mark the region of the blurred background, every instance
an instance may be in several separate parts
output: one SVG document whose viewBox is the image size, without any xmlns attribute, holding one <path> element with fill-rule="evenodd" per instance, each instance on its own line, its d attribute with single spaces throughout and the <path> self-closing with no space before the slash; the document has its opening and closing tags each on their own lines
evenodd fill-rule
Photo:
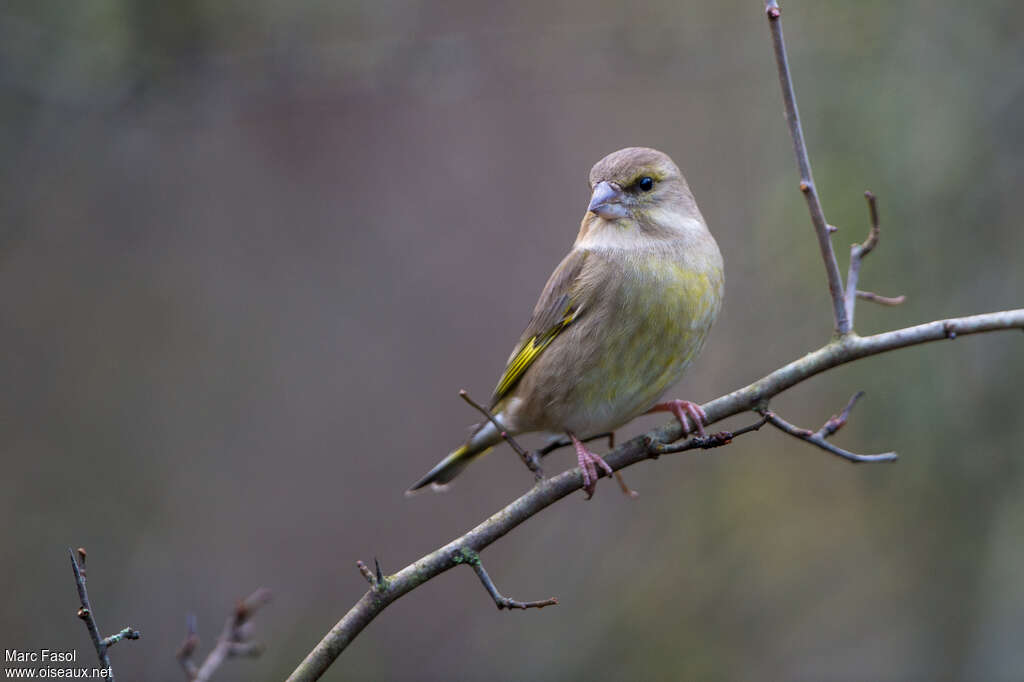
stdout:
<svg viewBox="0 0 1024 682">
<path fill-rule="evenodd" d="M 447 494 L 403 498 L 404 489 L 458 443 L 476 416 L 456 395 L 461 387 L 485 401 L 548 275 L 571 245 L 588 199 L 587 172 L 602 155 L 626 145 L 650 145 L 669 152 L 686 174 L 727 261 L 726 306 L 701 359 L 671 395 L 705 401 L 749 382 L 827 341 L 832 328 L 823 270 L 800 194 L 761 2 L 416 2 L 234 2 L 95 0 L 88 2 L 5 2 L 0 13 L 0 360 L 3 475 L 0 481 L 0 632 L 5 649 L 77 648 L 80 661 L 93 661 L 65 551 L 85 545 L 95 611 L 104 632 L 132 624 L 144 638 L 112 650 L 115 670 L 123 680 L 180 680 L 174 653 L 194 612 L 206 654 L 234 602 L 260 585 L 276 593 L 255 624 L 264 658 L 227 662 L 217 680 L 283 679 L 367 588 L 353 562 L 378 557 L 389 574 L 453 538 L 529 488 L 532 478 L 506 447 L 469 468 Z M 835 442 L 863 452 L 900 451 L 898 464 L 855 467 L 768 429 L 708 454 L 664 458 L 626 471 L 635 502 L 605 482 L 589 504 L 575 494 L 522 526 L 482 555 L 500 590 L 522 600 L 558 595 L 561 605 L 541 611 L 498 613 L 470 570 L 452 570 L 389 607 L 335 664 L 325 679 L 592 680 L 596 679 L 1017 680 L 1024 668 L 1024 473 L 1022 469 L 1024 336 L 1002 332 L 863 360 L 801 384 L 772 403 L 788 419 L 815 429 L 860 388 L 868 393 Z M 878 193 L 883 225 L 881 246 L 864 264 L 861 288 L 909 298 L 900 309 L 860 304 L 856 324 L 861 333 L 1024 304 L 1024 116 L 1024 8 L 1020 3 L 791 1 L 783 3 L 790 56 L 816 178 L 844 269 L 850 243 L 866 235 L 865 188 Z M 629 425 L 620 439 L 665 421 L 664 415 Z M 563 450 L 547 461 L 551 473 L 573 465 Z"/>
</svg>

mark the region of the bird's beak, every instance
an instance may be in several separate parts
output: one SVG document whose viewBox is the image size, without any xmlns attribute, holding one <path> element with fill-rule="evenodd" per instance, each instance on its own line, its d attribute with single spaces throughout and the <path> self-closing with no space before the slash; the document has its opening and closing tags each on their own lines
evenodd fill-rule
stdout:
<svg viewBox="0 0 1024 682">
<path fill-rule="evenodd" d="M 588 210 L 607 220 L 612 220 L 624 217 L 628 214 L 627 207 L 623 205 L 624 193 L 619 185 L 603 180 L 594 187 Z"/>
</svg>

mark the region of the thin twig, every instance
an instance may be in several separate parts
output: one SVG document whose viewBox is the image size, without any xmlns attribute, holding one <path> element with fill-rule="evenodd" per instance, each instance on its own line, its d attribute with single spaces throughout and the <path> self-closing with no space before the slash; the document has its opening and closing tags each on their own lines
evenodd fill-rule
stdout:
<svg viewBox="0 0 1024 682">
<path fill-rule="evenodd" d="M 374 591 L 381 591 L 387 588 L 387 581 L 381 569 L 379 561 L 374 558 L 376 573 L 372 572 L 365 563 L 360 560 L 356 561 L 357 568 L 370 585 Z"/>
<path fill-rule="evenodd" d="M 110 646 L 123 639 L 140 639 L 140 633 L 129 627 L 123 628 L 120 632 L 105 638 L 101 636 L 88 595 L 86 584 L 85 562 L 87 554 L 84 548 L 78 548 L 76 557 L 76 551 L 69 548 L 69 553 L 80 601 L 80 606 L 77 613 L 78 617 L 85 622 L 101 666 L 105 674 L 104 681 L 113 682 L 114 676 L 107 651 Z"/>
<path fill-rule="evenodd" d="M 578 467 L 544 480 L 469 531 L 390 576 L 387 589 L 382 592 L 370 590 L 331 628 L 288 678 L 289 682 L 303 682 L 319 679 L 332 663 L 369 623 L 394 601 L 456 565 L 452 559 L 452 553 L 464 547 L 479 552 L 552 504 L 582 489 L 582 476 Z M 778 369 L 750 384 L 703 405 L 710 425 L 731 416 L 751 410 L 806 379 L 838 366 L 893 350 L 946 339 L 952 331 L 960 336 L 1011 329 L 1024 330 L 1024 308 L 937 321 L 866 337 L 849 336 L 838 339 Z M 673 419 L 661 427 L 623 443 L 603 458 L 615 471 L 650 458 L 650 445 L 672 443 L 684 436 L 678 420 Z"/>
<path fill-rule="evenodd" d="M 888 452 L 879 454 L 865 455 L 854 453 L 838 447 L 828 441 L 818 433 L 798 427 L 786 421 L 771 411 L 765 411 L 761 413 L 767 418 L 768 422 L 783 432 L 814 445 L 830 453 L 855 463 L 895 461 L 899 456 L 894 452 Z"/>
<path fill-rule="evenodd" d="M 185 678 L 190 681 L 195 680 L 198 672 L 198 669 L 193 660 L 192 656 L 199 644 L 199 640 L 195 614 L 189 614 L 186 621 L 187 627 L 187 633 L 185 638 L 177 651 L 176 656 L 185 674 Z"/>
<path fill-rule="evenodd" d="M 103 645 L 107 648 L 123 640 L 135 640 L 140 638 L 140 633 L 130 627 L 126 627 L 117 633 L 106 637 L 102 641 Z"/>
<path fill-rule="evenodd" d="M 880 224 L 876 196 L 870 191 L 864 192 L 868 204 L 870 219 L 870 228 L 868 238 L 862 243 L 854 243 L 851 247 L 847 283 L 845 293 L 845 305 L 850 325 L 852 330 L 855 314 L 856 299 L 860 298 L 884 305 L 895 306 L 904 302 L 905 296 L 891 297 L 886 297 L 870 292 L 858 291 L 857 287 L 862 261 L 878 244 L 880 237 Z"/>
<path fill-rule="evenodd" d="M 891 297 L 880 295 L 873 292 L 860 290 L 856 290 L 856 298 L 887 306 L 898 306 L 905 302 L 906 296 L 902 295 Z"/>
<path fill-rule="evenodd" d="M 378 583 L 374 575 L 364 562 L 360 560 L 356 560 L 356 565 L 359 571 L 371 586 L 371 587 L 376 588 Z"/>
<path fill-rule="evenodd" d="M 680 444 L 651 443 L 648 447 L 651 458 L 655 459 L 661 455 L 678 453 L 697 449 L 706 450 L 715 448 L 730 444 L 735 437 L 759 430 L 768 420 L 763 415 L 760 420 L 750 425 L 741 428 L 733 432 L 723 431 L 702 436 L 694 436 Z"/>
<path fill-rule="evenodd" d="M 515 600 L 501 595 L 484 568 L 477 552 L 471 549 L 463 547 L 455 551 L 452 556 L 452 561 L 456 564 L 464 563 L 471 566 L 494 601 L 498 609 L 519 609 L 540 608 L 558 604 L 558 600 L 554 597 L 542 600 L 524 602 Z"/>
<path fill-rule="evenodd" d="M 520 457 L 529 470 L 534 474 L 536 480 L 541 480 L 544 476 L 539 464 L 539 458 L 523 449 L 496 419 L 491 412 L 476 402 L 469 396 L 467 391 L 463 389 L 459 391 L 459 396 L 486 417 L 490 422 L 499 432 L 501 436 Z"/>
<path fill-rule="evenodd" d="M 853 408 L 858 400 L 859 400 L 865 395 L 865 391 L 858 391 L 849 400 L 847 404 L 838 415 L 834 415 L 825 422 L 815 435 L 824 439 L 829 437 L 835 433 L 845 425 Z"/>
<path fill-rule="evenodd" d="M 876 196 L 869 190 L 865 190 L 864 195 L 868 205 L 870 221 L 870 228 L 868 237 L 861 245 L 860 256 L 865 256 L 873 250 L 877 246 L 880 236 L 880 224 Z"/>
<path fill-rule="evenodd" d="M 198 644 L 194 617 L 189 618 L 189 631 L 177 655 L 189 682 L 208 682 L 219 667 L 229 657 L 255 657 L 261 655 L 264 649 L 262 644 L 250 641 L 250 622 L 256 611 L 270 600 L 271 592 L 265 588 L 259 588 L 239 603 L 228 618 L 216 644 L 201 665 L 197 667 L 191 658 Z"/>
<path fill-rule="evenodd" d="M 825 268 L 829 290 L 832 302 L 835 331 L 841 335 L 848 333 L 852 329 L 844 299 L 844 292 L 839 269 L 830 237 L 830 232 L 813 179 L 800 119 L 787 57 L 781 22 L 781 11 L 776 0 L 766 0 L 766 13 L 770 29 L 786 117 L 794 148 L 800 179 L 800 189 L 805 198 L 818 241 Z"/>
</svg>

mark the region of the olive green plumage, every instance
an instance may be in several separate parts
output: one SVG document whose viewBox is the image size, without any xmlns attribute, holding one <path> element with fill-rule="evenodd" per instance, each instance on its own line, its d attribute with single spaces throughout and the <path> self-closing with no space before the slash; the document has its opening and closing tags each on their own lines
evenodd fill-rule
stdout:
<svg viewBox="0 0 1024 682">
<path fill-rule="evenodd" d="M 701 349 L 721 306 L 724 282 L 722 258 L 681 173 L 668 156 L 650 148 L 628 148 L 610 154 L 595 165 L 589 174 L 593 196 L 572 249 L 552 274 L 537 303 L 531 319 L 511 355 L 491 401 L 491 411 L 509 434 L 540 432 L 573 433 L 582 436 L 611 431 L 650 409 L 668 387 L 677 381 Z M 411 490 L 433 483 L 447 483 L 471 461 L 501 440 L 501 433 L 487 421 L 477 426 L 469 440 L 432 469 Z"/>
</svg>

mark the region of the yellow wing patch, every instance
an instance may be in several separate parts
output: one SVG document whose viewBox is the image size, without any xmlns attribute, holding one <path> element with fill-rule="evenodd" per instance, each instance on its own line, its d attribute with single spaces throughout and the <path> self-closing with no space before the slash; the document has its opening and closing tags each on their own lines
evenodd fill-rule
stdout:
<svg viewBox="0 0 1024 682">
<path fill-rule="evenodd" d="M 529 367 L 550 343 L 575 319 L 577 311 L 570 308 L 566 312 L 565 316 L 552 327 L 543 333 L 534 336 L 525 342 L 508 364 L 494 392 L 493 402 L 495 403 L 505 396 L 518 381 Z"/>
</svg>

